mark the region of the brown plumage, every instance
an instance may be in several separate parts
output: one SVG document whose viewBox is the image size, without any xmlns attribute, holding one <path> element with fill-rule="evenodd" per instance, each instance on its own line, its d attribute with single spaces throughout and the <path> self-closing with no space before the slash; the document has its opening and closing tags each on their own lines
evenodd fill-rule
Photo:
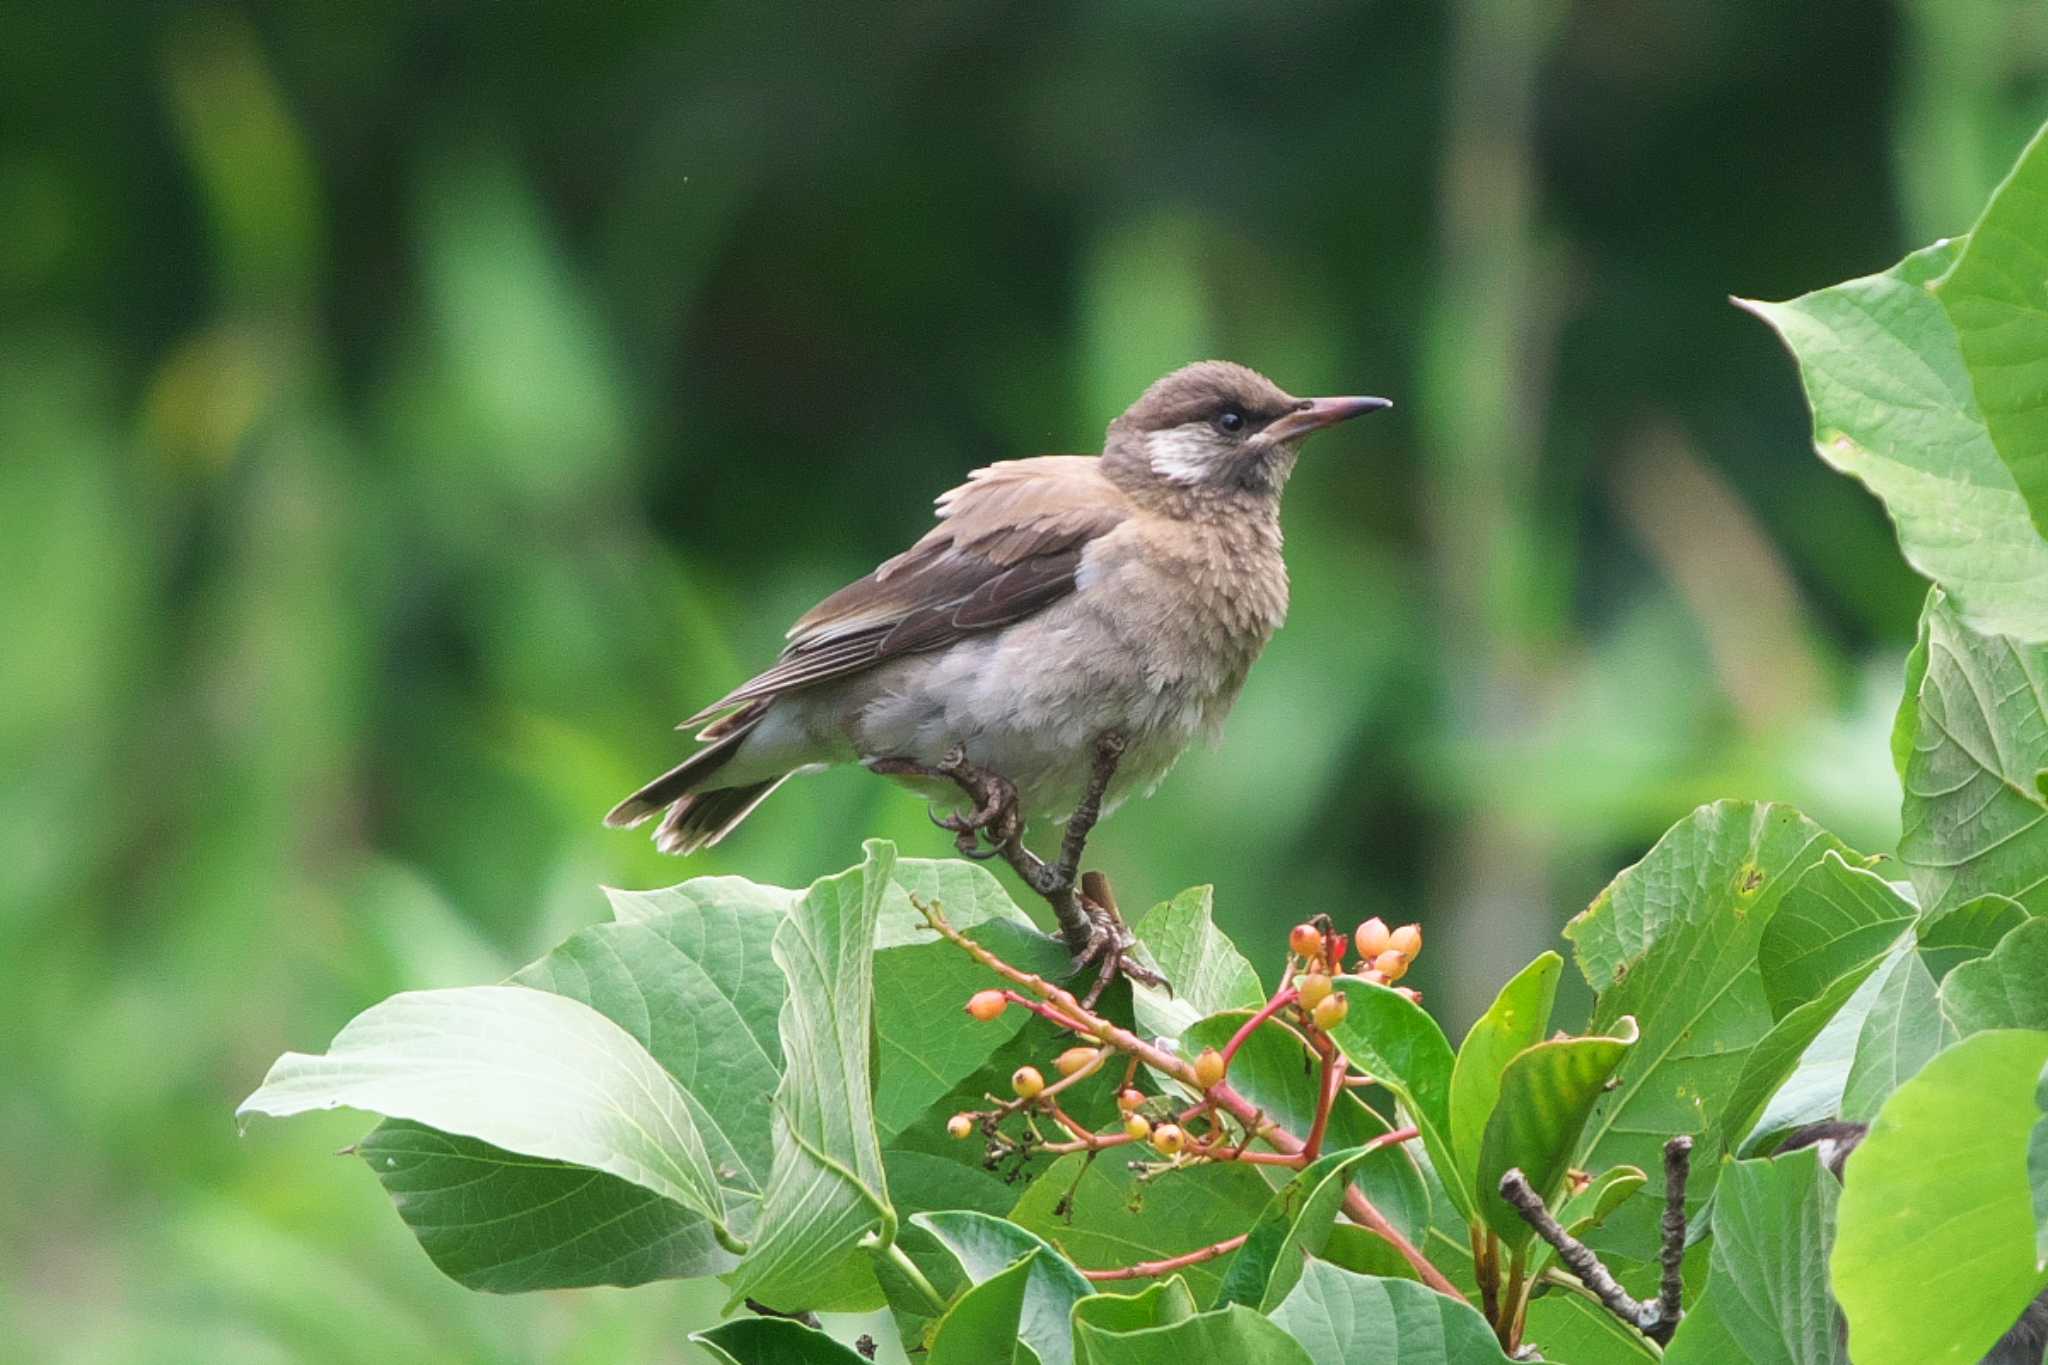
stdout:
<svg viewBox="0 0 2048 1365">
<path fill-rule="evenodd" d="M 1072 807 L 1086 784 L 1094 736 L 1112 730 L 1129 744 L 1107 804 L 1159 779 L 1195 734 L 1215 731 L 1287 604 L 1277 504 L 1303 438 L 1319 428 L 1386 404 L 1380 399 L 1297 399 L 1245 367 L 1211 360 L 1169 374 L 1110 426 L 1103 457 L 1045 456 L 990 465 L 938 499 L 938 524 L 915 544 L 799 618 L 777 663 L 688 719 L 706 746 L 614 808 L 606 823 L 631 826 L 667 809 L 655 837 L 662 849 L 683 854 L 720 840 L 791 773 L 839 762 L 902 759 L 933 765 L 952 745 L 1016 785 L 1025 811 L 1057 817 Z M 955 793 L 912 776 L 908 783 L 938 800 Z"/>
</svg>

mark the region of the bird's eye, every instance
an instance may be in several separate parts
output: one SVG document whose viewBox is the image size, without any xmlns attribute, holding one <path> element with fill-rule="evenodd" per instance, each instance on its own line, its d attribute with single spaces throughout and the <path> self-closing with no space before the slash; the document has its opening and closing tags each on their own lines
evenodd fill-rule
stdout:
<svg viewBox="0 0 2048 1365">
<path fill-rule="evenodd" d="M 1224 407 L 1214 420 L 1214 425 L 1218 430 L 1227 434 L 1234 434 L 1243 429 L 1246 424 L 1245 414 L 1235 406 Z"/>
</svg>

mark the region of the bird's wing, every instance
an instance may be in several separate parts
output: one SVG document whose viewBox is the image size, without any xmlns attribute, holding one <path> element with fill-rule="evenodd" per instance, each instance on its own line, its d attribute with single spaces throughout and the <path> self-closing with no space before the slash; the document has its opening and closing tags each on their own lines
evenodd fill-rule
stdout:
<svg viewBox="0 0 2048 1365">
<path fill-rule="evenodd" d="M 790 629 L 788 645 L 775 665 L 683 723 L 685 729 L 749 703 L 854 673 L 899 656 L 936 649 L 975 632 L 1000 627 L 1032 614 L 1072 592 L 1085 547 L 1129 518 L 1133 508 L 1092 457 L 1051 456 L 999 463 L 980 470 L 937 500 L 938 524 L 908 550 L 819 603 Z M 713 739 L 722 722 L 704 731 Z"/>
</svg>

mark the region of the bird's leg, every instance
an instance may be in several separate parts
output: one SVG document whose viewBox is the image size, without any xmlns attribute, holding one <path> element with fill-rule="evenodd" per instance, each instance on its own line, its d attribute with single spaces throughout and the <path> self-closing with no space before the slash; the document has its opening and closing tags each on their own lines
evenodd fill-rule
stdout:
<svg viewBox="0 0 2048 1365">
<path fill-rule="evenodd" d="M 1067 821 L 1059 864 L 1044 868 L 1049 889 L 1040 888 L 1050 901 L 1060 894 L 1087 923 L 1087 944 L 1076 953 L 1077 966 L 1099 963 L 1097 979 L 1082 1001 L 1089 1009 L 1111 981 L 1120 975 L 1157 987 L 1167 987 L 1165 979 L 1131 954 L 1137 943 L 1118 911 L 1106 877 L 1097 872 L 1082 876 L 1079 868 L 1089 834 L 1101 816 L 1102 804 L 1126 748 L 1126 740 L 1112 730 L 1097 736 L 1093 768 L 1082 799 Z M 1056 914 L 1061 905 L 1054 900 Z"/>
</svg>

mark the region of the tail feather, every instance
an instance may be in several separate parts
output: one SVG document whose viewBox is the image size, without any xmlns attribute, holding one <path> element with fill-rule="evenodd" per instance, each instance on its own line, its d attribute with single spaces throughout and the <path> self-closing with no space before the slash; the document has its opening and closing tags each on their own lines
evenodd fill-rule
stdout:
<svg viewBox="0 0 2048 1365">
<path fill-rule="evenodd" d="M 653 836 L 658 847 L 669 854 L 689 854 L 719 841 L 736 826 L 789 775 L 785 774 L 767 780 L 721 787 L 711 786 L 731 761 L 766 708 L 760 707 L 731 719 L 710 743 L 624 800 L 605 816 L 605 825 L 617 828 L 637 826 L 660 812 L 668 812 Z"/>
<path fill-rule="evenodd" d="M 687 855 L 718 843 L 790 776 L 786 775 L 755 784 L 690 793 L 675 802 L 656 831 L 655 844 L 665 853 Z"/>
</svg>

